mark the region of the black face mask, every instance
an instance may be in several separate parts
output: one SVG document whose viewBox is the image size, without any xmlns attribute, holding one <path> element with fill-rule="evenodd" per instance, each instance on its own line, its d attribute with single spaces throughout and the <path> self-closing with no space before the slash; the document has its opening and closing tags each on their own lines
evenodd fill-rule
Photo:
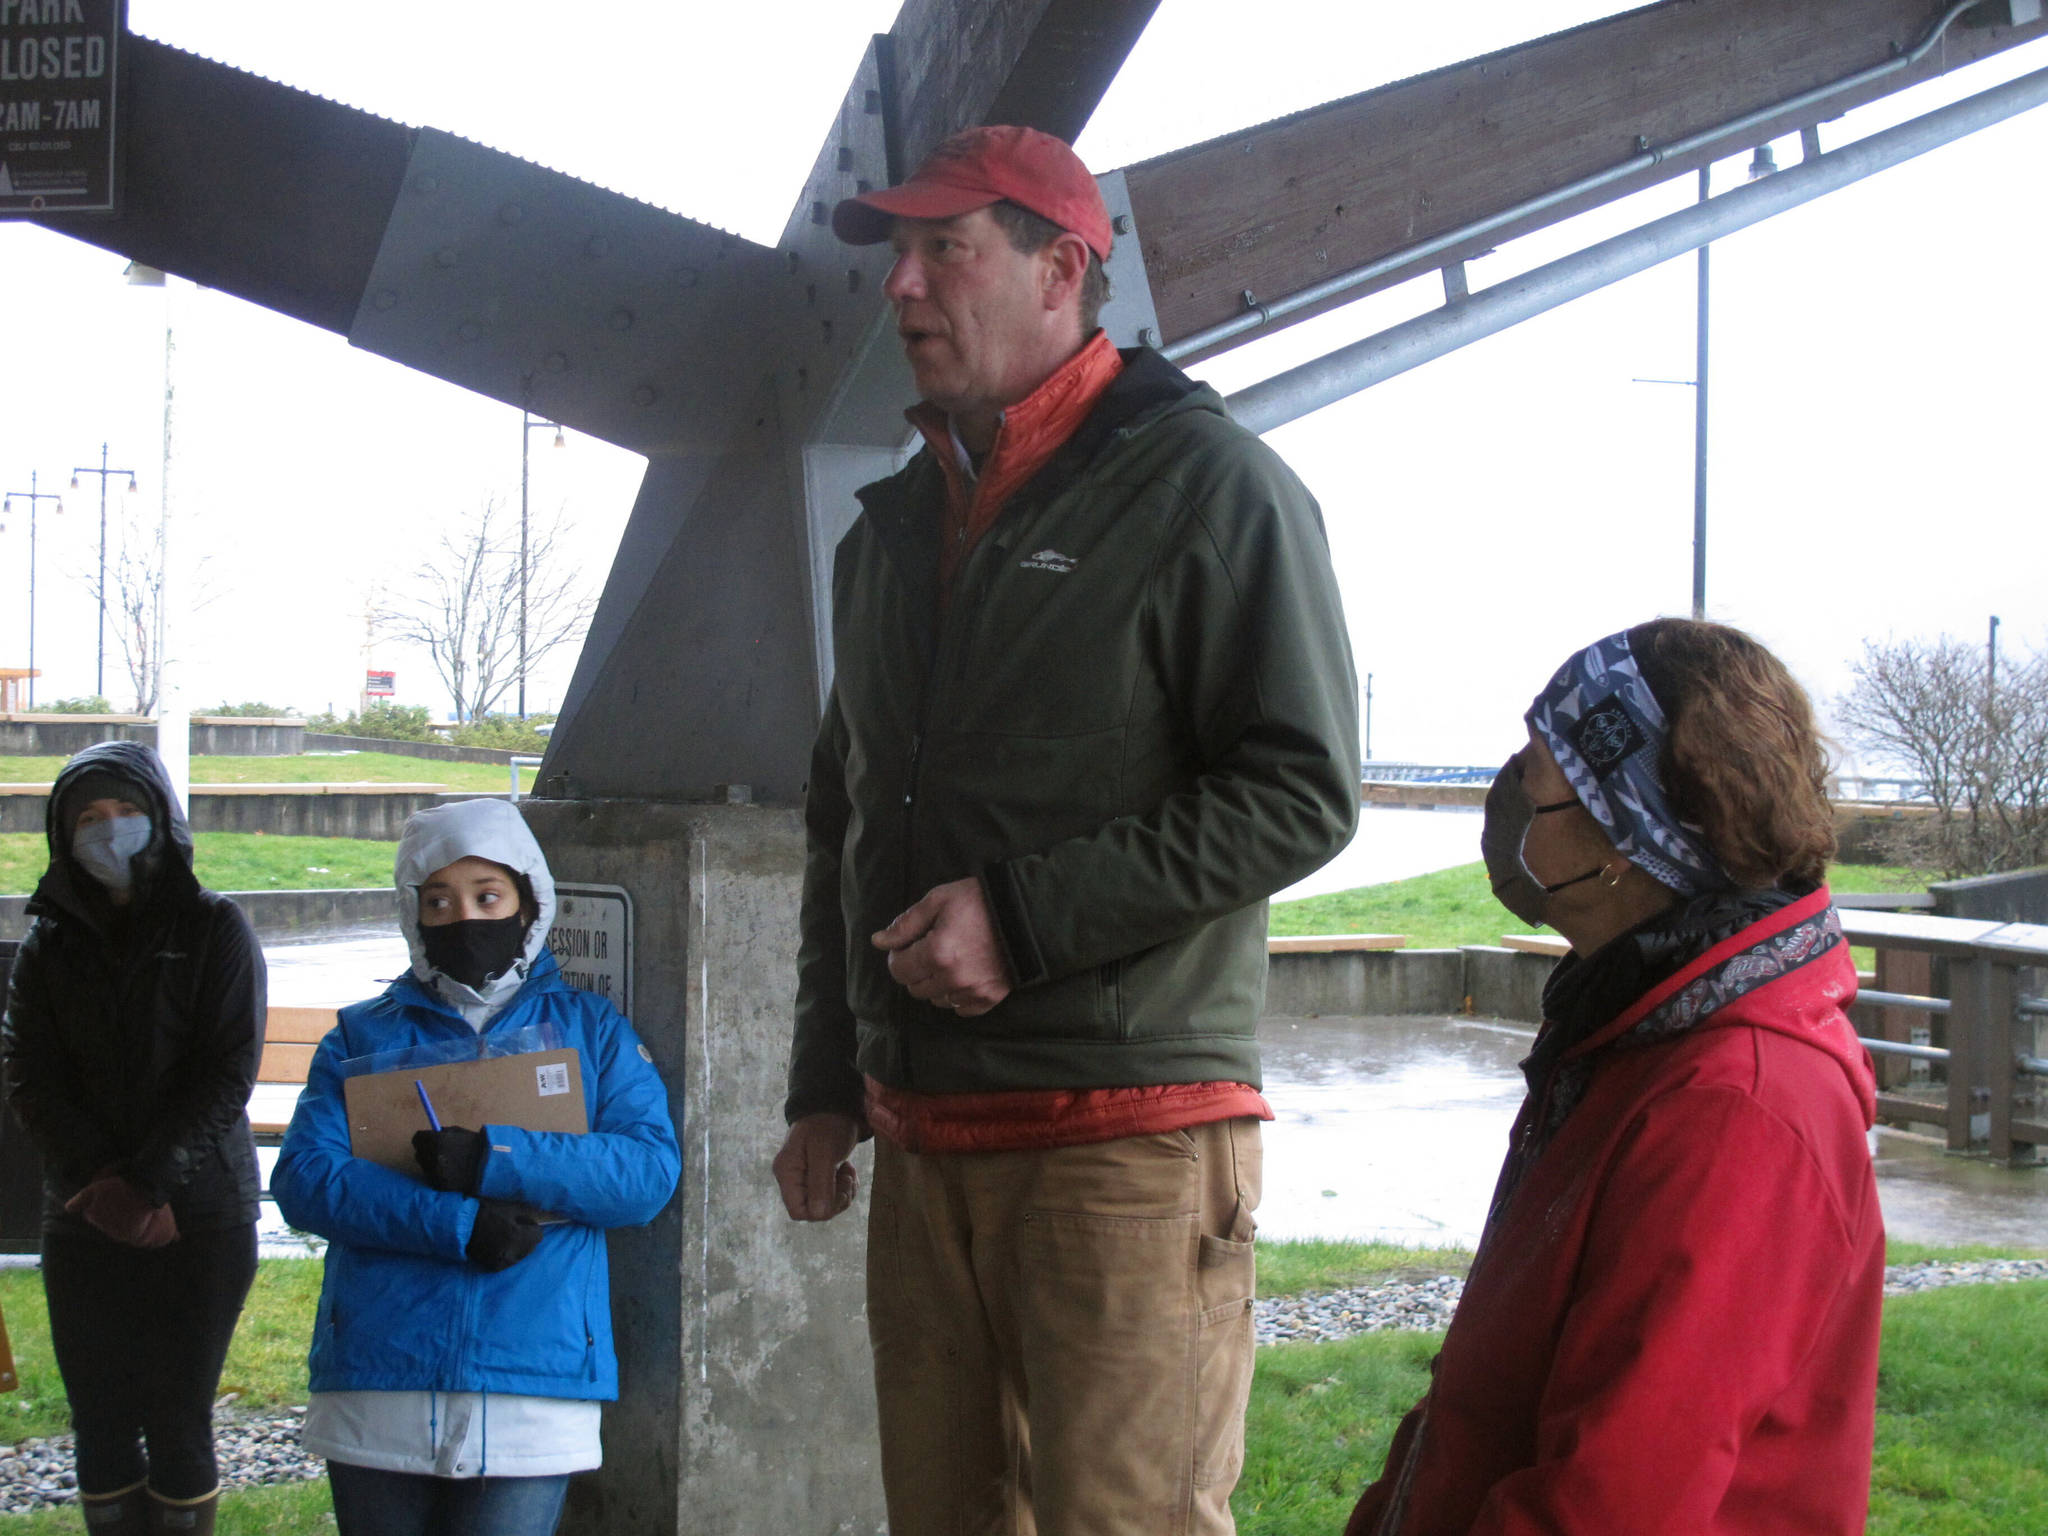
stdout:
<svg viewBox="0 0 2048 1536">
<path fill-rule="evenodd" d="M 525 948 L 526 924 L 523 915 L 516 913 L 505 918 L 464 920 L 436 926 L 421 926 L 420 933 L 424 956 L 433 968 L 468 987 L 478 988 L 509 970 Z"/>
<path fill-rule="evenodd" d="M 1503 906 L 1529 926 L 1543 926 L 1547 921 L 1548 897 L 1600 874 L 1598 868 L 1555 884 L 1543 885 L 1530 873 L 1523 856 L 1523 844 L 1534 816 L 1579 808 L 1580 802 L 1574 799 L 1542 805 L 1533 804 L 1522 782 L 1519 757 L 1511 757 L 1495 778 L 1486 798 L 1481 846 L 1493 893 Z"/>
</svg>

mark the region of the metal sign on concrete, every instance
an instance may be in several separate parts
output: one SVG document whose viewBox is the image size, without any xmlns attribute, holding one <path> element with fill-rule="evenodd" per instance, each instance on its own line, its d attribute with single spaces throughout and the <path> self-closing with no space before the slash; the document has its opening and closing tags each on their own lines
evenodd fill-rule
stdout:
<svg viewBox="0 0 2048 1536">
<path fill-rule="evenodd" d="M 566 982 L 601 996 L 630 1017 L 632 1010 L 633 905 L 628 891 L 616 885 L 557 884 L 557 911 L 547 940 Z"/>
<path fill-rule="evenodd" d="M 0 216 L 68 212 L 107 212 L 116 207 L 118 55 L 126 24 L 126 0 L 0 0 Z"/>
</svg>

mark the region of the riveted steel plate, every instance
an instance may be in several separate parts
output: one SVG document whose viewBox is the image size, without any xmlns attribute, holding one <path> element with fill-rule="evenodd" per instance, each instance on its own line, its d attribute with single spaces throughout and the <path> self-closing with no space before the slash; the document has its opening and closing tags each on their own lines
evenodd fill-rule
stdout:
<svg viewBox="0 0 2048 1536">
<path fill-rule="evenodd" d="M 715 445 L 725 437 L 739 395 L 732 372 L 741 358 L 762 355 L 756 338 L 772 324 L 766 308 L 787 299 L 767 286 L 779 257 L 753 242 L 442 132 L 422 129 L 349 335 L 354 345 L 644 453 Z"/>
</svg>

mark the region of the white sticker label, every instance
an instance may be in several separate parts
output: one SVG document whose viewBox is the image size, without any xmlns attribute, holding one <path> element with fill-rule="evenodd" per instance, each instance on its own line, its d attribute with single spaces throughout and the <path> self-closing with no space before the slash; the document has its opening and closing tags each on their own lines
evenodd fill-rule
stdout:
<svg viewBox="0 0 2048 1536">
<path fill-rule="evenodd" d="M 571 1090 L 566 1062 L 537 1065 L 536 1070 L 538 1095 L 543 1097 L 566 1094 Z"/>
</svg>

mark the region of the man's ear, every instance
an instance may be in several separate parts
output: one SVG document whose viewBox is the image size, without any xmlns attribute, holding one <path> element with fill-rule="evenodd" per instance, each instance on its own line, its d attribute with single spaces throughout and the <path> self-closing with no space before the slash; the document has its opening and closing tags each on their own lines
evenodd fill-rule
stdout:
<svg viewBox="0 0 2048 1536">
<path fill-rule="evenodd" d="M 1041 264 L 1042 300 L 1047 310 L 1056 310 L 1077 302 L 1082 281 L 1086 274 L 1091 253 L 1082 237 L 1068 231 L 1063 231 L 1040 252 Z"/>
</svg>

